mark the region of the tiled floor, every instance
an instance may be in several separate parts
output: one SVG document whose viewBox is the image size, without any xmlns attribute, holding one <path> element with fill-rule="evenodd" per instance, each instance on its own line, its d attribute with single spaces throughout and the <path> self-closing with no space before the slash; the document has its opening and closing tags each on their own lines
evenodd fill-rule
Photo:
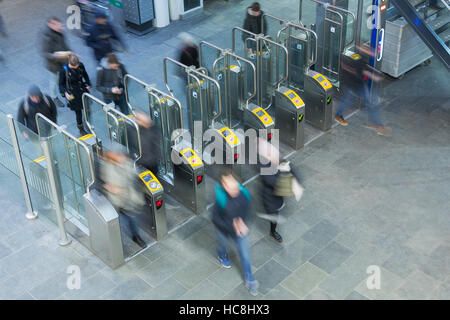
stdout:
<svg viewBox="0 0 450 320">
<path fill-rule="evenodd" d="M 382 119 L 393 129 L 393 137 L 385 138 L 363 127 L 366 113 L 360 112 L 351 118 L 349 127 L 338 127 L 320 137 L 292 157 L 292 163 L 301 174 L 306 191 L 300 203 L 290 200 L 283 212 L 288 221 L 278 228 L 286 241 L 281 245 L 268 238 L 268 223 L 255 217 L 251 225 L 251 253 L 254 272 L 261 285 L 259 299 L 450 299 L 450 125 L 450 75 L 433 59 L 431 66 L 418 68 L 410 72 L 401 80 L 387 80 L 383 95 Z M 215 256 L 213 229 L 207 213 L 194 219 L 117 270 L 111 270 L 75 240 L 69 247 L 59 247 L 56 227 L 43 217 L 31 222 L 24 218 L 25 206 L 19 181 L 8 171 L 0 167 L 0 255 L 0 299 L 253 299 L 243 285 L 236 250 L 231 250 L 232 269 L 220 268 Z M 17 101 L 32 82 L 46 87 L 45 73 L 38 51 L 35 25 L 42 25 L 45 15 L 56 14 L 63 17 L 65 6 L 72 1 L 16 0 L 0 3 L 0 9 L 11 32 L 11 37 L 0 42 L 7 57 L 6 65 L 0 67 L 0 104 L 3 111 L 14 112 Z M 126 35 L 132 55 L 122 57 L 131 73 L 147 81 L 162 86 L 162 57 L 176 55 L 176 36 L 181 30 L 190 32 L 198 38 L 217 43 L 231 41 L 231 27 L 242 24 L 244 8 L 252 1 L 233 2 L 217 2 L 208 4 L 207 11 L 199 18 L 179 22 L 141 38 Z M 288 9 L 296 0 L 274 1 L 264 0 L 261 5 L 269 12 L 284 13 L 295 17 L 296 11 Z M 78 265 L 81 270 L 82 281 L 80 290 L 69 290 L 66 285 L 69 265 Z M 70 45 L 83 56 L 89 71 L 94 69 L 94 63 L 90 53 L 76 37 L 70 35 Z M 367 267 L 372 265 L 378 266 L 381 273 L 381 289 L 369 289 Z M 73 122 L 71 111 L 62 110 L 61 123 Z M 247 185 L 256 199 L 259 180 Z M 25 2 L 30 10 L 19 10 Z"/>
</svg>

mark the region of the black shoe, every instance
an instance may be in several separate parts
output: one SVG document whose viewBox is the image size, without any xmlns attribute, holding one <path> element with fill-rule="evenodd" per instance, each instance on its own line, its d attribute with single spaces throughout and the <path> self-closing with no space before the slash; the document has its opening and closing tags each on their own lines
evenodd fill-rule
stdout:
<svg viewBox="0 0 450 320">
<path fill-rule="evenodd" d="M 82 126 L 77 126 L 79 130 L 81 137 L 86 135 L 89 134 L 85 131 L 84 126 L 80 125 Z"/>
<path fill-rule="evenodd" d="M 65 105 L 62 101 L 57 98 L 54 98 L 53 101 L 56 107 L 62 108 L 66 106 Z"/>
<path fill-rule="evenodd" d="M 142 248 L 145 248 L 146 247 L 146 243 L 137 235 L 135 236 L 133 236 L 132 240 Z"/>
<path fill-rule="evenodd" d="M 270 232 L 270 236 L 272 236 L 276 241 L 280 243 L 284 241 L 283 240 L 281 236 L 278 232 L 274 231 L 275 232 Z"/>
</svg>

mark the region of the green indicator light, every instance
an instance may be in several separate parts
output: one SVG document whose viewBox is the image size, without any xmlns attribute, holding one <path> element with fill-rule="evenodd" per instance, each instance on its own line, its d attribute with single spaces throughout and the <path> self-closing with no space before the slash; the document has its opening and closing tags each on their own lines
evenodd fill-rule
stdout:
<svg viewBox="0 0 450 320">
<path fill-rule="evenodd" d="M 328 105 L 331 101 L 332 97 L 328 97 L 327 100 Z"/>
<path fill-rule="evenodd" d="M 301 114 L 298 119 L 299 119 L 300 122 L 302 120 L 304 115 L 302 114 Z"/>
</svg>

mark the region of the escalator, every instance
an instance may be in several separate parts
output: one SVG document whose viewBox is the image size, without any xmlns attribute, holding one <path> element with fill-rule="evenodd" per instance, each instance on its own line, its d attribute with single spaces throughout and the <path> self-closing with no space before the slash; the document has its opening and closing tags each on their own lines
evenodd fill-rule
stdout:
<svg viewBox="0 0 450 320">
<path fill-rule="evenodd" d="M 398 78 L 408 71 L 424 62 L 428 62 L 433 55 L 440 60 L 448 71 L 450 68 L 450 51 L 448 46 L 450 42 L 450 0 L 437 0 L 435 5 L 431 6 L 429 0 L 390 0 L 390 7 L 387 11 L 386 18 L 386 30 L 382 71 L 394 77 Z"/>
</svg>

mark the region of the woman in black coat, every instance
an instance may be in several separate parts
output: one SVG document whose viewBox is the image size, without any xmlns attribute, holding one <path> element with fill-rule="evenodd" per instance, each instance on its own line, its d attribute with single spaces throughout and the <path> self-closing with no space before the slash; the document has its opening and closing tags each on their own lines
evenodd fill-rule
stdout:
<svg viewBox="0 0 450 320">
<path fill-rule="evenodd" d="M 60 82 L 59 80 L 60 93 L 65 96 L 68 102 L 68 107 L 75 112 L 77 125 L 81 135 L 87 134 L 84 129 L 82 117 L 83 111 L 82 96 L 86 91 L 88 94 L 91 87 L 91 83 L 83 63 L 81 63 L 76 55 L 71 55 L 68 60 L 68 64 L 63 66 L 63 70 L 60 73 Z"/>
</svg>

